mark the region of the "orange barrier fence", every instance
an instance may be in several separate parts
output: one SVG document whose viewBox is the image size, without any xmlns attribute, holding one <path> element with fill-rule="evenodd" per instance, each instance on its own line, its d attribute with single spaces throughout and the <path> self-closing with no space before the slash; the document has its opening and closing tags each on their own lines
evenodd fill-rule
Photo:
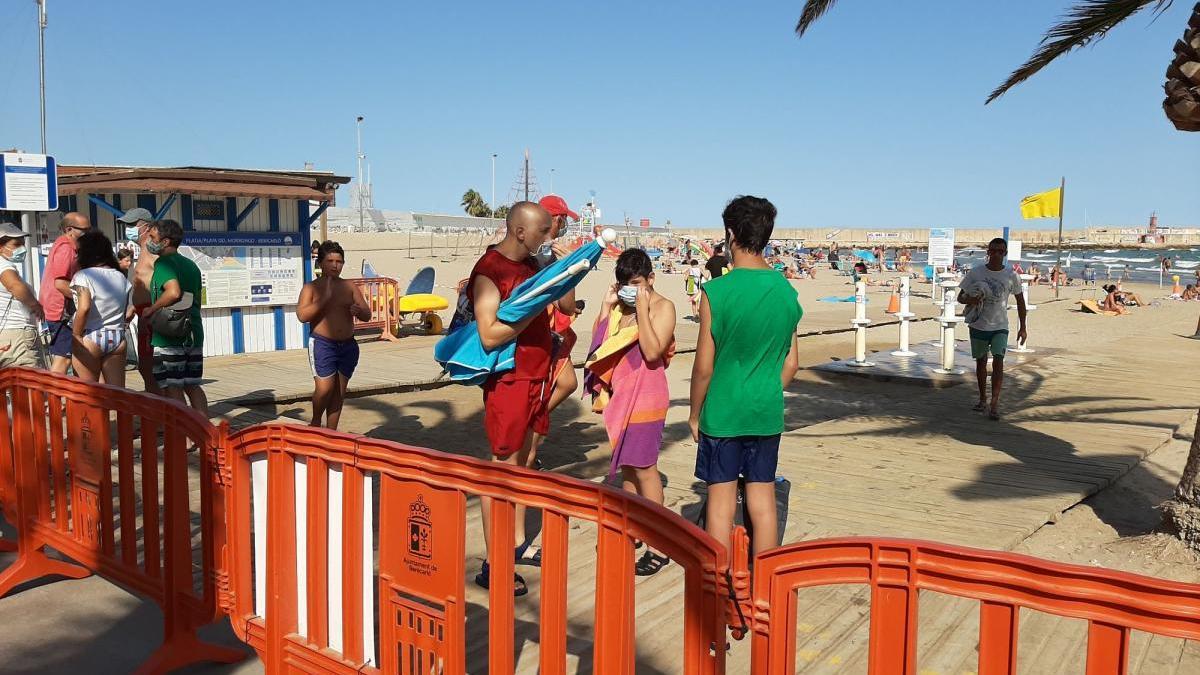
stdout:
<svg viewBox="0 0 1200 675">
<path fill-rule="evenodd" d="M 901 539 L 847 538 L 800 542 L 761 553 L 756 558 L 749 607 L 753 612 L 752 674 L 761 675 L 795 672 L 798 599 L 796 591 L 805 587 L 835 584 L 866 584 L 871 590 L 868 666 L 870 675 L 911 675 L 917 672 L 918 594 L 924 590 L 980 600 L 978 675 L 1010 675 L 1017 672 L 1017 641 L 1020 607 L 1088 621 L 1086 673 L 1090 675 L 1115 675 L 1127 673 L 1131 630 L 1190 640 L 1200 640 L 1200 585 L 1185 584 L 1098 568 L 1056 563 L 1021 555 Z M 745 569 L 735 576 L 745 579 Z"/>
<path fill-rule="evenodd" d="M 398 280 L 385 277 L 374 277 L 372 278 L 357 278 L 349 279 L 359 291 L 365 295 L 371 310 L 371 319 L 364 321 L 354 318 L 354 327 L 355 331 L 382 330 L 381 338 L 396 341 L 396 327 L 398 319 L 395 312 L 396 303 L 402 295 Z"/>
<path fill-rule="evenodd" d="M 640 540 L 668 555 L 684 569 L 684 640 L 678 658 L 686 673 L 724 673 L 725 611 L 719 574 L 726 566 L 723 546 L 677 514 L 625 492 L 555 474 L 526 470 L 394 443 L 294 425 L 271 424 L 254 427 L 229 436 L 228 466 L 220 471 L 228 505 L 224 558 L 229 564 L 229 590 L 220 600 L 239 635 L 259 652 L 269 672 L 461 673 L 466 669 L 464 569 L 467 496 L 491 497 L 491 541 L 513 542 L 515 506 L 521 504 L 543 510 L 540 616 L 540 673 L 565 673 L 567 653 L 568 533 L 573 518 L 597 525 L 594 673 L 635 673 L 634 539 Z M 514 551 L 512 546 L 490 547 L 489 671 L 509 674 L 514 668 Z M 378 493 L 378 523 L 374 522 L 372 495 Z M 371 551 L 378 549 L 377 570 Z"/>
<path fill-rule="evenodd" d="M 0 473 L 5 517 L 17 530 L 17 559 L 0 574 L 0 597 L 24 582 L 54 574 L 76 579 L 94 573 L 156 601 L 164 615 L 164 641 L 139 672 L 165 672 L 198 660 L 232 662 L 245 658 L 242 652 L 199 642 L 195 629 L 215 619 L 213 528 L 217 494 L 205 476 L 212 472 L 211 455 L 218 446 L 218 429 L 189 408 L 160 398 L 25 368 L 0 369 Z M 199 531 L 194 533 L 190 519 L 187 455 L 189 446 L 199 447 L 201 468 Z M 69 556 L 77 565 L 46 556 L 47 546 Z M 200 579 L 194 577 L 193 564 L 201 567 Z"/>
<path fill-rule="evenodd" d="M 863 584 L 871 589 L 867 671 L 872 675 L 916 674 L 919 593 L 929 591 L 980 600 L 978 673 L 1008 675 L 1016 672 L 1020 609 L 1024 608 L 1088 621 L 1087 674 L 1127 673 L 1131 631 L 1200 641 L 1200 587 L 1108 570 L 1049 562 L 1026 556 L 908 540 L 852 538 L 800 542 L 758 554 L 751 575 L 744 530 L 735 530 L 733 560 L 716 541 L 672 511 L 601 484 L 300 425 L 264 424 L 230 434 L 226 425 L 214 427 L 190 409 L 164 399 L 23 368 L 0 369 L 0 511 L 17 530 L 18 559 L 0 574 L 0 596 L 26 581 L 52 574 L 78 578 L 92 572 L 153 599 L 164 611 L 164 641 L 140 672 L 162 672 L 202 660 L 235 661 L 243 653 L 199 642 L 195 629 L 225 611 L 239 637 L 259 652 L 269 673 L 463 673 L 466 668 L 466 557 L 468 498 L 490 499 L 490 541 L 512 542 L 518 504 L 542 510 L 539 624 L 540 673 L 565 673 L 567 665 L 567 601 L 569 585 L 570 532 L 584 522 L 595 528 L 593 673 L 636 672 L 634 540 L 668 555 L 683 571 L 683 629 L 676 659 L 688 675 L 725 673 L 725 627 L 752 632 L 751 673 L 765 675 L 795 672 L 799 588 L 836 584 Z M 491 548 L 487 649 L 490 673 L 511 673 L 515 665 L 514 549 L 506 545 Z M 198 447 L 198 528 L 190 513 L 188 446 Z M 46 547 L 66 554 L 75 564 L 46 556 Z M 726 569 L 737 601 L 729 602 Z"/>
</svg>

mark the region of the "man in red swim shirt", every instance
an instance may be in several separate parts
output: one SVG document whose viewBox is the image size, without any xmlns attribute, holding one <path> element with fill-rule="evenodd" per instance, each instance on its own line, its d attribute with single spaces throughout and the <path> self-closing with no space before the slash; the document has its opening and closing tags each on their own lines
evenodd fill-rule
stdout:
<svg viewBox="0 0 1200 675">
<path fill-rule="evenodd" d="M 502 241 L 484 253 L 472 270 L 466 289 L 483 346 L 490 350 L 516 340 L 514 370 L 491 377 L 483 386 L 485 428 L 495 461 L 526 467 L 532 466 L 536 456 L 536 435 L 545 436 L 548 430 L 548 411 L 550 360 L 553 346 L 549 314 L 543 310 L 518 323 L 508 324 L 496 318 L 500 303 L 509 297 L 514 289 L 538 271 L 534 256 L 547 240 L 551 227 L 551 216 L 542 208 L 533 202 L 518 202 L 512 206 L 506 219 L 506 235 Z M 515 509 L 515 541 L 511 545 L 519 547 L 525 544 L 525 508 L 518 505 Z M 490 538 L 491 499 L 481 498 L 485 542 Z M 487 561 L 475 581 L 485 588 L 490 584 Z M 521 595 L 528 591 L 518 574 L 514 593 Z"/>
</svg>

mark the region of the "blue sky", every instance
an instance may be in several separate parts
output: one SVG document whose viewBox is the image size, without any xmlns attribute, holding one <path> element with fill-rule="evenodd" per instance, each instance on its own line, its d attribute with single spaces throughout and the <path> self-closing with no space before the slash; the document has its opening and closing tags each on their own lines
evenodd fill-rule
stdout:
<svg viewBox="0 0 1200 675">
<path fill-rule="evenodd" d="M 844 0 L 801 41 L 791 32 L 803 2 L 625 2 L 421 3 L 209 0 L 205 3 L 51 0 L 47 66 L 49 150 L 65 163 L 301 168 L 306 161 L 346 175 L 354 174 L 354 117 L 363 114 L 377 207 L 457 213 L 460 195 L 472 186 L 489 198 L 491 154 L 497 152 L 496 196 L 505 201 L 527 146 L 544 192 L 554 167 L 554 188 L 577 207 L 593 189 L 607 221 L 644 217 L 681 226 L 715 227 L 726 199 L 744 193 L 767 196 L 780 208 L 779 227 L 1053 226 L 1052 221 L 1020 221 L 1016 204 L 1023 195 L 1055 186 L 1067 175 L 1067 227 L 1089 224 L 1141 224 L 1156 210 L 1163 224 L 1200 224 L 1200 133 L 1175 132 L 1161 113 L 1162 84 L 1174 41 L 1181 37 L 1192 3 L 1180 1 L 1157 21 L 1140 14 L 1092 48 L 1073 53 L 990 106 L 982 105 L 987 93 L 1028 56 L 1066 2 L 879 2 Z M 35 8 L 33 0 L 0 2 L 0 43 L 7 54 L 0 75 L 0 147 L 38 148 Z"/>
</svg>

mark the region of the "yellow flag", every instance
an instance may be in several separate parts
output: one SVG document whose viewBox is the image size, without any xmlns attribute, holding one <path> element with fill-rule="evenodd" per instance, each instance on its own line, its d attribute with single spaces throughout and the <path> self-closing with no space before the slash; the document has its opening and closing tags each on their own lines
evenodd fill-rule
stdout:
<svg viewBox="0 0 1200 675">
<path fill-rule="evenodd" d="M 1061 188 L 1055 188 L 1048 191 L 1027 196 L 1021 200 L 1020 207 L 1023 219 L 1058 217 L 1061 211 Z"/>
</svg>

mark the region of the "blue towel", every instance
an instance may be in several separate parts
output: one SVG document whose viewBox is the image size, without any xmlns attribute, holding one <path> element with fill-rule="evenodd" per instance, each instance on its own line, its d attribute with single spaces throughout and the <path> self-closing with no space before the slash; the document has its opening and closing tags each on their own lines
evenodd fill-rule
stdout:
<svg viewBox="0 0 1200 675">
<path fill-rule="evenodd" d="M 509 297 L 500 304 L 497 314 L 499 320 L 510 324 L 519 322 L 541 311 L 575 287 L 589 269 L 593 269 L 604 251 L 603 241 L 594 240 L 561 259 L 549 265 L 518 286 Z M 492 375 L 512 370 L 515 366 L 515 342 L 511 342 L 490 351 L 485 349 L 480 338 L 476 322 L 471 321 L 446 336 L 435 345 L 434 355 L 452 381 L 466 384 L 481 385 Z M 579 273 L 569 275 L 543 288 L 538 288 L 546 282 L 566 273 L 568 269 L 580 261 L 587 261 L 587 268 Z"/>
</svg>

